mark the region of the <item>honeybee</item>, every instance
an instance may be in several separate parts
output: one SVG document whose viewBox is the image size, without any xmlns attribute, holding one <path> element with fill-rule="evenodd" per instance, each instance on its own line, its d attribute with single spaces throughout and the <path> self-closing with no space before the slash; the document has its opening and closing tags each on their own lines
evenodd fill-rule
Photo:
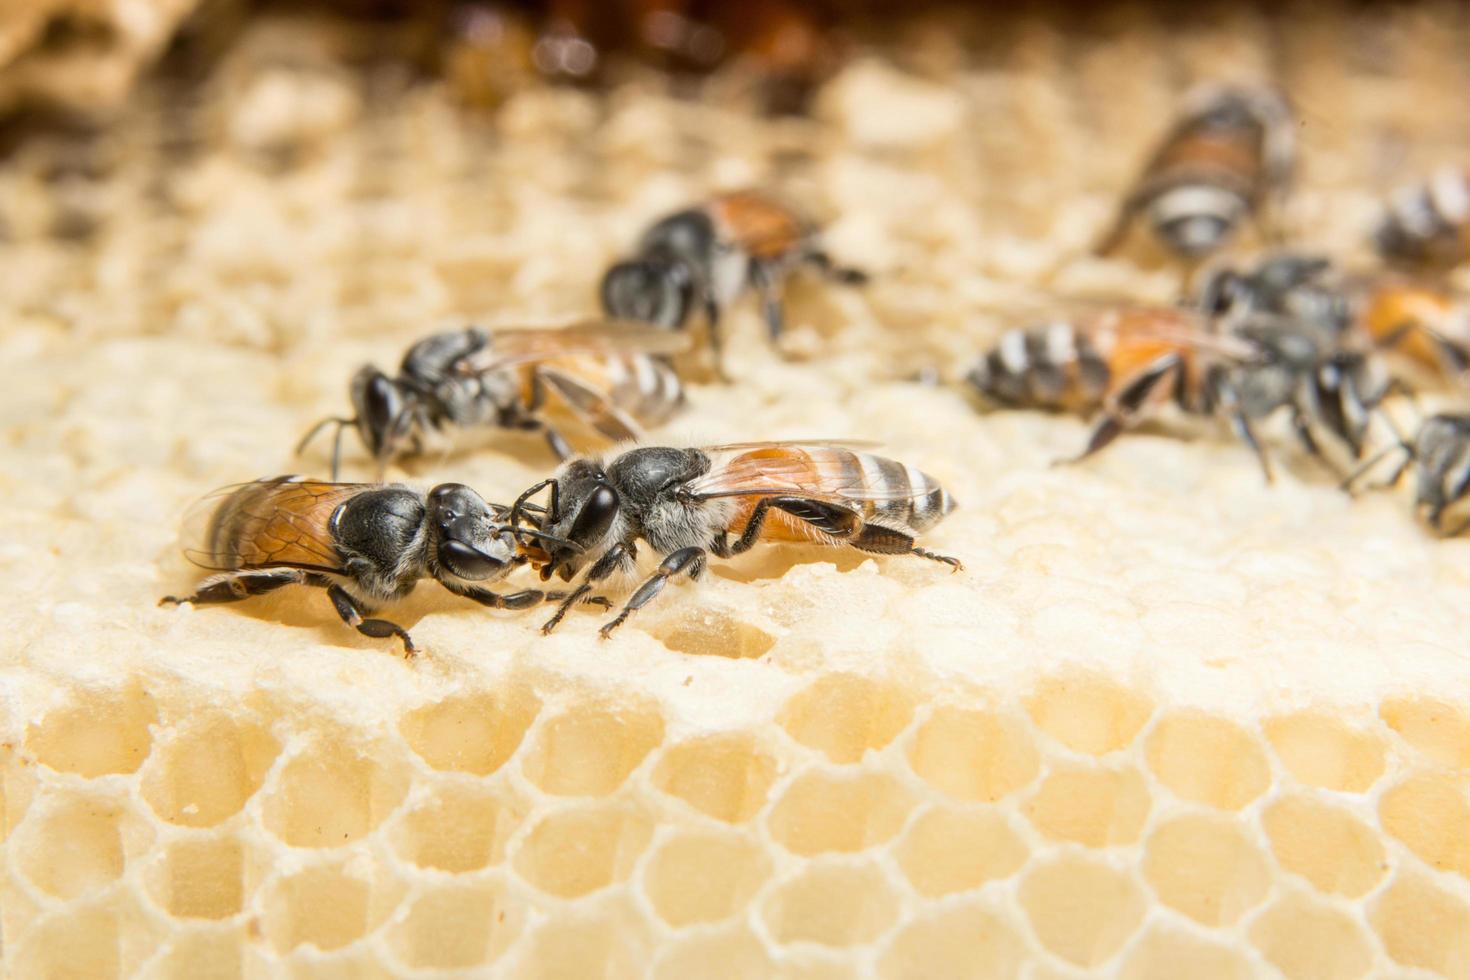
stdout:
<svg viewBox="0 0 1470 980">
<path fill-rule="evenodd" d="M 475 491 L 461 484 L 440 484 L 426 494 L 402 485 L 326 483 L 299 476 L 279 476 L 224 488 L 196 503 L 187 518 L 182 550 L 191 562 L 218 573 L 204 580 L 193 595 L 164 597 L 159 604 L 235 602 L 293 584 L 325 588 L 340 618 L 360 633 L 373 638 L 398 637 L 410 658 L 417 650 L 406 630 L 387 620 L 367 617 L 379 606 L 406 597 L 423 577 L 433 578 L 449 591 L 492 608 L 519 609 L 566 596 L 531 588 L 501 595 L 482 586 L 501 579 L 525 561 L 519 542 L 528 538 L 547 540 L 547 535 L 533 528 L 513 528 L 504 521 L 505 509 L 485 502 Z M 569 548 L 569 542 L 547 542 Z"/>
<path fill-rule="evenodd" d="M 421 452 L 448 429 L 495 428 L 542 432 L 559 459 L 570 458 L 572 449 L 548 417 L 555 408 L 566 410 L 612 442 L 642 438 L 642 426 L 663 423 L 685 403 L 680 378 L 665 357 L 686 349 L 688 339 L 640 324 L 588 322 L 555 329 L 508 329 L 489 331 L 476 327 L 429 336 L 410 347 L 395 378 L 369 364 L 360 369 L 349 386 L 354 417 L 324 419 L 310 430 L 296 447 L 299 454 L 325 427 L 337 426 L 332 455 L 332 479 L 338 479 L 342 429 L 353 426 L 377 465 L 379 477 L 390 462 L 403 455 Z"/>
<path fill-rule="evenodd" d="M 853 548 L 875 554 L 910 554 L 960 568 L 958 560 L 916 547 L 914 539 L 955 509 L 954 499 L 933 478 L 905 464 L 830 442 L 758 442 L 696 448 L 636 447 L 608 457 L 590 456 L 566 461 L 553 477 L 526 490 L 511 509 L 512 526 L 527 518 L 547 536 L 526 546 L 525 553 L 542 578 L 581 579 L 542 630 L 551 633 L 569 609 L 615 572 L 632 572 L 639 538 L 664 559 L 656 571 L 635 590 L 619 614 L 600 629 L 604 638 L 661 592 L 668 579 L 681 574 L 698 580 L 712 555 L 723 559 L 745 552 L 758 543 L 800 543 Z M 530 498 L 549 486 L 549 501 L 545 509 L 529 504 Z"/>
<path fill-rule="evenodd" d="M 1122 244 L 1137 215 L 1146 214 L 1156 236 L 1171 250 L 1186 260 L 1196 260 L 1220 248 L 1234 235 L 1243 220 L 1268 212 L 1273 225 L 1280 221 L 1280 208 L 1291 182 L 1295 156 L 1295 136 L 1290 109 L 1281 94 L 1270 88 L 1237 88 L 1209 86 L 1188 96 L 1179 119 L 1162 141 L 1121 206 L 1115 222 L 1095 247 L 1096 254 L 1109 255 Z"/>
<path fill-rule="evenodd" d="M 1470 170 L 1445 168 L 1423 183 L 1415 186 L 1401 188 L 1392 194 L 1373 236 L 1377 249 L 1387 260 L 1416 265 L 1453 266 L 1470 256 Z"/>
<path fill-rule="evenodd" d="M 1470 306 L 1446 289 L 1393 276 L 1348 276 L 1333 267 L 1327 259 L 1280 252 L 1265 259 L 1246 272 L 1224 267 L 1207 278 L 1198 302 L 1201 309 L 1220 320 L 1227 327 L 1232 320 L 1264 313 L 1289 317 L 1320 332 L 1323 342 L 1365 352 L 1375 350 L 1392 352 L 1462 383 L 1470 382 Z"/>
<path fill-rule="evenodd" d="M 749 288 L 759 293 L 770 338 L 775 343 L 783 329 L 782 290 L 785 278 L 800 266 L 810 266 L 828 278 L 847 285 L 860 285 L 868 280 L 865 272 L 836 265 L 821 247 L 816 227 L 784 204 L 754 190 L 722 194 L 705 203 L 662 218 L 644 233 L 633 257 L 609 267 L 601 283 L 601 302 L 609 315 L 675 329 L 684 328 L 696 304 L 705 310 L 710 348 L 717 368 L 723 374 L 720 320 L 723 311 Z"/>
<path fill-rule="evenodd" d="M 1375 362 L 1353 352 L 1324 350 L 1313 336 L 1281 318 L 1258 317 L 1229 334 L 1211 332 L 1204 319 L 1189 309 L 1137 308 L 1105 312 L 1082 320 L 1007 331 L 967 374 L 966 381 L 987 399 L 1009 406 L 1101 415 L 1077 461 L 1095 454 L 1170 400 L 1187 414 L 1223 416 L 1256 456 L 1268 483 L 1273 478 L 1270 463 L 1251 425 L 1283 408 L 1290 411 L 1297 436 L 1311 455 L 1326 459 L 1315 433 L 1330 434 L 1358 459 L 1374 411 L 1384 396 L 1387 383 Z"/>
<path fill-rule="evenodd" d="M 1470 517 L 1451 528 L 1445 528 L 1444 517 L 1449 510 L 1470 495 L 1470 415 L 1444 413 L 1431 416 L 1422 422 L 1412 441 L 1403 439 L 1371 459 L 1345 481 L 1342 487 L 1352 492 L 1357 481 L 1391 453 L 1403 452 L 1402 459 L 1380 488 L 1396 486 L 1412 463 L 1415 471 L 1414 492 L 1414 511 L 1437 534 L 1447 537 L 1456 536 L 1470 528 Z"/>
</svg>

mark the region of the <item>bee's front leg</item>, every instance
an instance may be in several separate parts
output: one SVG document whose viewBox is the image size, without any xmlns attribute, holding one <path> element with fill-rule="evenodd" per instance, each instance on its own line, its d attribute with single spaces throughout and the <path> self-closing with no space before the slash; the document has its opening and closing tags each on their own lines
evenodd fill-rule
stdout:
<svg viewBox="0 0 1470 980">
<path fill-rule="evenodd" d="M 611 547 L 600 559 L 589 568 L 581 584 L 564 597 L 554 614 L 542 627 L 542 635 L 549 635 L 559 624 L 571 607 L 581 601 L 596 602 L 596 599 L 587 599 L 594 583 L 606 578 L 625 563 L 631 563 L 633 556 L 632 550 L 625 542 L 619 542 Z"/>
<path fill-rule="evenodd" d="M 692 579 L 697 579 L 706 567 L 707 553 L 704 548 L 693 546 L 675 551 L 665 558 L 653 575 L 643 582 L 630 598 L 618 615 L 600 629 L 600 635 L 605 639 L 633 613 L 659 594 L 668 580 L 677 574 L 686 573 Z"/>
</svg>

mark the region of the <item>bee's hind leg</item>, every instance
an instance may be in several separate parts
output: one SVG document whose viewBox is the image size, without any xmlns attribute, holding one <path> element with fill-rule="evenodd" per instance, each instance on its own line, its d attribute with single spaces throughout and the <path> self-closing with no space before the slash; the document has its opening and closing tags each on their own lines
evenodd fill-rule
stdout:
<svg viewBox="0 0 1470 980">
<path fill-rule="evenodd" d="M 416 655 L 417 650 L 408 633 L 401 627 L 387 620 L 364 617 L 363 612 L 357 601 L 339 585 L 334 583 L 326 586 L 328 595 L 342 620 L 363 635 L 380 639 L 397 636 L 403 643 L 405 655 L 410 658 Z"/>
<path fill-rule="evenodd" d="M 807 262 L 829 280 L 845 285 L 858 286 L 867 284 L 870 280 L 869 274 L 861 269 L 837 265 L 826 252 L 819 249 L 811 252 L 807 257 Z"/>
<path fill-rule="evenodd" d="M 687 574 L 692 579 L 697 579 L 707 565 L 707 551 L 703 548 L 695 546 L 681 549 L 668 555 L 653 574 L 639 586 L 616 617 L 605 624 L 599 631 L 604 640 L 635 611 L 650 601 L 660 593 L 669 579 L 681 573 Z"/>
<path fill-rule="evenodd" d="M 239 601 L 255 595 L 264 594 L 285 586 L 304 582 L 307 578 L 301 571 L 290 569 L 232 572 L 205 581 L 195 594 L 181 597 L 165 596 L 159 600 L 159 605 L 198 604 L 213 604 Z"/>
<path fill-rule="evenodd" d="M 896 530 L 867 523 L 858 534 L 850 540 L 851 546 L 862 551 L 878 554 L 908 554 L 947 565 L 955 572 L 962 570 L 963 566 L 958 559 L 933 552 L 915 546 L 913 537 Z"/>
</svg>

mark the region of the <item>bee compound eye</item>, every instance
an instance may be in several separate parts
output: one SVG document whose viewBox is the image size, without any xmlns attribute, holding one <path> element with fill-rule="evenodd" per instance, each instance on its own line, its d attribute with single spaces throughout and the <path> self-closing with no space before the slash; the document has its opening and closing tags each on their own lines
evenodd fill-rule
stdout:
<svg viewBox="0 0 1470 980">
<path fill-rule="evenodd" d="M 581 508 L 574 522 L 569 538 L 579 544 L 589 544 L 601 538 L 611 525 L 619 509 L 619 500 L 617 494 L 607 485 L 603 484 L 596 487 Z"/>
<path fill-rule="evenodd" d="M 442 565 L 453 574 L 461 578 L 477 580 L 489 578 L 497 574 L 507 566 L 507 562 L 482 552 L 461 541 L 451 539 L 440 544 L 439 558 Z"/>
</svg>

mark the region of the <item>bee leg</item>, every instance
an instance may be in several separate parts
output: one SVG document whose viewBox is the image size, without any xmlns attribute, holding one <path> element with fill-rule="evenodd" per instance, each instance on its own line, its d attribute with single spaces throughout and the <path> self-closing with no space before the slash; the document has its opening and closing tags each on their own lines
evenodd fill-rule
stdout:
<svg viewBox="0 0 1470 980">
<path fill-rule="evenodd" d="M 543 435 L 552 451 L 561 462 L 571 458 L 575 453 L 558 430 L 549 425 L 542 424 Z"/>
<path fill-rule="evenodd" d="M 600 559 L 589 568 L 582 583 L 575 589 L 564 597 L 554 614 L 542 627 L 542 635 L 548 635 L 555 629 L 571 607 L 581 601 L 593 601 L 586 598 L 592 590 L 593 584 L 607 577 L 619 568 L 633 561 L 633 553 L 626 543 L 620 542 L 611 547 Z"/>
<path fill-rule="evenodd" d="M 941 555 L 915 546 L 913 537 L 900 531 L 871 524 L 863 525 L 861 531 L 850 540 L 851 546 L 862 551 L 878 554 L 910 554 L 950 566 L 953 571 L 960 571 L 963 567 L 961 562 L 953 557 Z"/>
<path fill-rule="evenodd" d="M 1156 361 L 1110 398 L 1102 420 L 1094 429 L 1084 450 L 1077 456 L 1059 461 L 1063 463 L 1077 463 L 1097 453 L 1110 444 L 1120 434 L 1135 423 L 1146 407 L 1150 405 L 1159 394 L 1168 391 L 1166 383 L 1176 377 L 1182 367 L 1178 355 L 1169 355 Z"/>
<path fill-rule="evenodd" d="M 1228 417 L 1232 428 L 1236 435 L 1254 454 L 1262 471 L 1265 482 L 1269 485 L 1274 482 L 1274 476 L 1270 460 L 1255 434 L 1246 416 L 1239 409 L 1230 413 Z M 1325 460 L 1321 455 L 1319 448 L 1316 455 Z M 1315 439 L 1311 444 L 1316 447 Z"/>
<path fill-rule="evenodd" d="M 604 640 L 635 611 L 650 601 L 660 593 L 669 579 L 681 573 L 687 574 L 692 579 L 697 579 L 706 567 L 707 553 L 704 548 L 695 546 L 681 549 L 667 556 L 652 575 L 642 583 L 629 599 L 617 616 L 601 627 L 599 633 Z"/>
<path fill-rule="evenodd" d="M 408 633 L 401 627 L 387 620 L 372 618 L 364 618 L 363 611 L 354 598 L 337 584 L 327 585 L 327 593 L 342 620 L 363 635 L 378 639 L 396 636 L 402 641 L 406 658 L 413 658 L 418 651 Z"/>
<path fill-rule="evenodd" d="M 457 595 L 479 603 L 489 608 L 495 608 L 517 610 L 529 608 L 544 602 L 557 602 L 565 600 L 570 593 L 564 592 L 554 592 L 548 593 L 538 589 L 529 589 L 502 595 L 487 589 L 456 584 L 442 583 L 447 590 Z M 612 604 L 604 597 L 588 597 L 582 601 L 610 608 Z"/>
<path fill-rule="evenodd" d="M 852 286 L 863 286 L 871 280 L 869 274 L 862 270 L 850 267 L 837 266 L 825 251 L 818 249 L 808 253 L 807 262 L 814 267 L 825 277 L 840 284 Z"/>
<path fill-rule="evenodd" d="M 1307 453 L 1317 459 L 1341 481 L 1349 479 L 1351 474 L 1345 472 L 1324 452 L 1312 431 L 1310 422 L 1305 413 L 1299 410 L 1293 412 L 1292 425 L 1299 442 Z"/>
<path fill-rule="evenodd" d="M 713 298 L 705 298 L 706 326 L 710 353 L 717 377 L 724 383 L 732 380 L 725 370 L 724 359 L 721 313 L 719 305 Z"/>
<path fill-rule="evenodd" d="M 781 300 L 781 289 L 777 274 L 766 262 L 752 262 L 750 278 L 752 284 L 760 295 L 769 338 L 771 344 L 777 344 L 784 328 L 784 321 Z"/>
<path fill-rule="evenodd" d="M 273 570 L 267 571 L 233 572 L 205 581 L 196 593 L 185 597 L 166 596 L 159 599 L 159 605 L 200 604 L 213 604 L 239 601 L 254 595 L 264 594 L 285 586 L 305 582 L 305 574 L 296 570 Z"/>
</svg>

